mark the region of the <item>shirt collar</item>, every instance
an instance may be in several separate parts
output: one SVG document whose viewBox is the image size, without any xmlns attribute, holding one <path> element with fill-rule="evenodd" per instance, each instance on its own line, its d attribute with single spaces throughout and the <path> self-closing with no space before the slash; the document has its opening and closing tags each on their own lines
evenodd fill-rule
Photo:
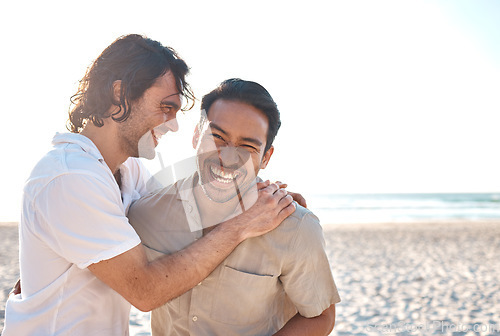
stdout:
<svg viewBox="0 0 500 336">
<path fill-rule="evenodd" d="M 203 229 L 193 190 L 194 190 L 194 183 L 197 177 L 197 172 L 187 178 L 180 181 L 174 185 L 176 189 L 177 200 L 181 201 L 185 211 L 189 228 L 191 232 L 201 231 Z"/>
<path fill-rule="evenodd" d="M 80 146 L 82 150 L 94 157 L 100 161 L 104 161 L 103 157 L 94 143 L 87 137 L 81 134 L 77 133 L 56 133 L 52 141 L 53 146 L 67 143 L 70 144 L 74 144 Z"/>
<path fill-rule="evenodd" d="M 177 199 L 192 204 L 196 205 L 196 202 L 194 196 L 194 192 L 193 192 L 195 184 L 194 183 L 198 175 L 197 173 L 194 174 L 187 178 L 180 181 L 179 180 L 178 186 Z"/>
<path fill-rule="evenodd" d="M 198 183 L 198 173 L 194 173 L 194 174 L 185 179 L 180 180 L 174 184 L 175 191 L 177 196 L 177 200 L 181 201 L 186 213 L 187 217 L 188 224 L 190 228 L 191 232 L 199 231 L 203 229 L 197 203 L 194 195 L 194 191 L 195 183 Z M 257 182 L 262 182 L 263 180 L 257 176 Z"/>
</svg>

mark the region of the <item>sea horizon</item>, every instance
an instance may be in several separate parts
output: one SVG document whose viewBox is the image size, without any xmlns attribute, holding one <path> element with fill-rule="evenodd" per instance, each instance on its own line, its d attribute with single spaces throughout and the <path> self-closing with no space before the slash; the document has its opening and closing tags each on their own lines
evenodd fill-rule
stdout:
<svg viewBox="0 0 500 336">
<path fill-rule="evenodd" d="M 459 221 L 500 220 L 500 192 L 490 192 L 488 193 L 373 193 L 311 194 L 307 200 L 309 208 L 319 217 L 321 222 L 325 224 L 352 223 L 373 223 L 442 221 L 446 220 Z"/>
</svg>

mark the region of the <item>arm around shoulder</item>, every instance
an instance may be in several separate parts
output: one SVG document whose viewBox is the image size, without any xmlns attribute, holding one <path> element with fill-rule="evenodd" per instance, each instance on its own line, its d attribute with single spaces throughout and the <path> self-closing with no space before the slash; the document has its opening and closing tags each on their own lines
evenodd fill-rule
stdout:
<svg viewBox="0 0 500 336">
<path fill-rule="evenodd" d="M 188 291 L 205 278 L 223 261 L 240 242 L 239 232 L 234 230 L 226 230 L 224 226 L 216 229 L 186 248 L 170 255 L 166 255 L 149 263 L 143 246 L 139 245 L 122 254 L 108 260 L 104 260 L 89 266 L 89 270 L 98 278 L 119 293 L 134 306 L 142 311 L 149 311 L 158 307 Z"/>
<path fill-rule="evenodd" d="M 247 238 L 263 234 L 273 229 L 294 210 L 290 196 L 285 196 L 286 192 L 276 191 L 277 186 L 263 188 L 259 193 L 258 201 L 246 212 L 230 220 L 220 224 L 208 234 L 186 248 L 175 253 L 165 256 L 148 263 L 144 248 L 139 245 L 122 254 L 89 266 L 89 270 L 104 282 L 119 293 L 133 305 L 143 311 L 148 311 L 158 307 L 178 296 L 186 292 L 208 276 L 234 249 L 241 242 Z"/>
</svg>

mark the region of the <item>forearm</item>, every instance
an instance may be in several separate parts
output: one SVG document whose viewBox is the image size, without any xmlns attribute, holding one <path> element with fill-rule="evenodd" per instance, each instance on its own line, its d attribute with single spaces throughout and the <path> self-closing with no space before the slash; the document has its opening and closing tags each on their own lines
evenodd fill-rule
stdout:
<svg viewBox="0 0 500 336">
<path fill-rule="evenodd" d="M 220 224 L 208 234 L 186 248 L 176 253 L 162 257 L 149 263 L 143 246 L 139 245 L 126 252 L 112 258 L 91 265 L 87 268 L 98 278 L 120 294 L 133 305 L 142 311 L 148 311 L 160 306 L 192 288 L 211 273 L 234 249 L 244 239 L 264 234 L 275 228 L 280 222 L 295 210 L 291 196 L 286 196 L 286 191 L 281 190 L 275 185 L 271 185 L 267 182 L 262 184 L 257 202 L 248 210 L 244 213 Z"/>
<path fill-rule="evenodd" d="M 282 190 L 273 193 L 277 186 L 270 189 L 272 197 L 263 203 L 271 207 L 271 211 L 265 211 L 261 204 L 253 207 L 244 213 L 220 224 L 200 239 L 186 248 L 173 254 L 161 258 L 154 262 L 148 264 L 146 274 L 150 274 L 144 281 L 143 285 L 148 289 L 148 294 L 144 296 L 148 310 L 153 309 L 188 291 L 208 276 L 243 240 L 266 233 L 275 227 L 285 218 L 294 211 L 295 207 L 291 202 L 291 196 L 283 197 L 286 193 Z M 276 208 L 275 201 L 279 201 Z"/>
<path fill-rule="evenodd" d="M 237 228 L 242 226 L 233 224 L 232 220 L 219 225 L 210 232 L 186 248 L 173 254 L 164 256 L 148 264 L 145 270 L 141 287 L 144 289 L 139 291 L 143 295 L 142 300 L 146 301 L 146 310 L 151 310 L 183 294 L 195 286 L 208 276 L 238 245 L 242 240 L 242 232 Z"/>
<path fill-rule="evenodd" d="M 301 336 L 305 335 L 312 336 L 325 336 L 330 334 L 333 329 L 335 322 L 335 305 L 332 305 L 325 310 L 322 314 L 316 317 L 310 318 L 303 317 L 298 313 L 283 326 L 283 328 L 273 335 L 277 336 Z"/>
</svg>

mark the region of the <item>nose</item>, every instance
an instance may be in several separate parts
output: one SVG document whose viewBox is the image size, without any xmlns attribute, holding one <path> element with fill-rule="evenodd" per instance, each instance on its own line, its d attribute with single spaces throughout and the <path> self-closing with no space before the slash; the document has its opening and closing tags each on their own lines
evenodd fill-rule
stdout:
<svg viewBox="0 0 500 336">
<path fill-rule="evenodd" d="M 236 147 L 230 146 L 226 146 L 222 147 L 218 147 L 219 157 L 223 166 L 228 167 L 234 166 L 238 166 L 240 162 L 240 156 Z"/>
<path fill-rule="evenodd" d="M 179 128 L 178 123 L 176 119 L 177 118 L 174 118 L 169 120 L 164 124 L 168 127 L 167 128 L 172 132 L 177 132 Z"/>
<path fill-rule="evenodd" d="M 221 165 L 224 167 L 235 169 L 239 169 L 241 167 L 246 164 L 249 159 L 250 155 L 247 150 L 242 150 L 241 148 L 232 146 L 222 146 L 217 148 Z"/>
</svg>

